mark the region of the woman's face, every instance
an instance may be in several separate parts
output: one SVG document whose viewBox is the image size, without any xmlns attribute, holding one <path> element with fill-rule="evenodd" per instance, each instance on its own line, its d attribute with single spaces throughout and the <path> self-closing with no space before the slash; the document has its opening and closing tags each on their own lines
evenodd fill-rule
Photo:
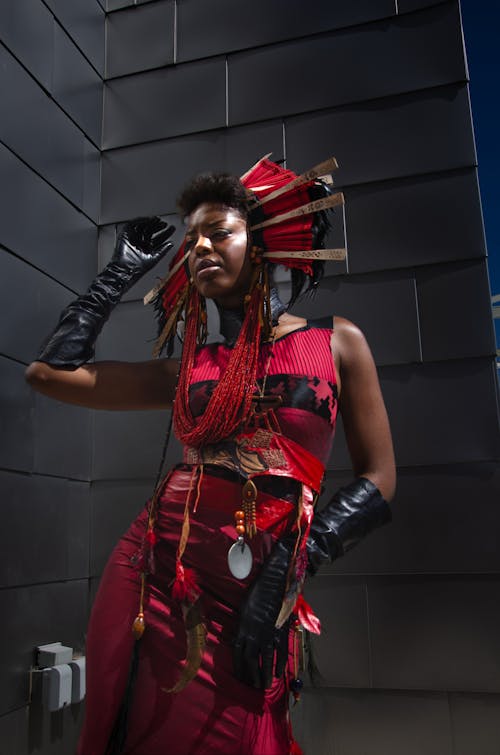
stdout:
<svg viewBox="0 0 500 755">
<path fill-rule="evenodd" d="M 194 284 L 202 295 L 215 300 L 223 307 L 235 309 L 241 306 L 244 296 L 249 292 L 253 269 L 248 253 L 247 223 L 238 211 L 215 203 L 203 203 L 196 208 L 191 215 L 187 217 L 186 250 L 191 250 L 188 260 L 189 268 Z"/>
</svg>

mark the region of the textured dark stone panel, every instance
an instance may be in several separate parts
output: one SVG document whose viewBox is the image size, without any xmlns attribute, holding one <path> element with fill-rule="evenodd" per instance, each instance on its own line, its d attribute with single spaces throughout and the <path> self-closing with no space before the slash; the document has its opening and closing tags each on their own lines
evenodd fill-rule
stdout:
<svg viewBox="0 0 500 755">
<path fill-rule="evenodd" d="M 37 393 L 35 399 L 34 426 L 35 459 L 34 464 L 34 471 L 40 474 L 49 474 L 62 477 L 85 480 L 90 480 L 91 454 L 92 412 L 81 407 L 61 403 Z"/>
<path fill-rule="evenodd" d="M 476 262 L 441 265 L 417 269 L 417 285 L 423 356 L 426 361 L 495 354 L 495 342 L 491 310 L 490 293 L 486 260 Z"/>
<path fill-rule="evenodd" d="M 2 117 L 0 121 L 0 139 L 5 144 L 78 206 L 82 207 L 83 185 L 83 159 L 84 137 L 81 132 L 42 89 L 8 51 L 0 46 L 0 84 L 3 94 Z"/>
<path fill-rule="evenodd" d="M 100 73 L 104 75 L 105 35 L 105 16 L 102 6 L 97 2 L 86 0 L 46 0 L 56 17 L 67 32 Z"/>
<path fill-rule="evenodd" d="M 90 526 L 91 530 L 90 565 L 90 575 L 95 576 L 100 575 L 113 548 L 118 540 L 125 532 L 151 496 L 154 481 L 127 480 L 126 482 L 113 480 L 94 482 L 91 489 L 91 513 Z"/>
<path fill-rule="evenodd" d="M 162 0 L 154 3 L 127 9 L 107 15 L 106 24 L 106 72 L 107 78 L 133 73 L 173 63 L 174 47 L 174 0 Z"/>
<path fill-rule="evenodd" d="M 309 113 L 285 121 L 288 164 L 300 173 L 323 160 L 327 155 L 335 154 L 340 166 L 334 175 L 336 185 L 341 186 L 401 176 L 431 172 L 472 165 L 476 162 L 467 85 L 454 85 L 410 94 L 341 107 L 327 112 Z"/>
<path fill-rule="evenodd" d="M 102 80 L 61 27 L 56 24 L 54 30 L 54 64 L 52 93 L 55 99 L 76 122 L 95 144 L 100 144 L 102 119 Z"/>
<path fill-rule="evenodd" d="M 373 184 L 368 186 L 345 189 L 347 240 L 349 251 L 349 268 L 351 273 L 388 268 L 405 267 L 481 257 L 485 255 L 484 236 L 476 174 L 475 170 L 464 170 L 430 176 Z"/>
<path fill-rule="evenodd" d="M 1 383 L 0 398 L 0 414 L 2 430 L 0 448 L 0 467 L 4 469 L 12 469 L 30 472 L 33 468 L 34 446 L 33 419 L 34 397 L 31 390 L 24 380 L 24 366 L 6 358 L 0 356 L 0 379 Z"/>
<path fill-rule="evenodd" d="M 324 279 L 313 298 L 305 298 L 293 308 L 294 313 L 311 319 L 334 315 L 348 318 L 361 328 L 365 335 L 378 365 L 420 361 L 419 334 L 414 277 L 404 272 L 398 275 L 344 276 Z"/>
<path fill-rule="evenodd" d="M 321 635 L 313 637 L 314 655 L 323 678 L 322 682 L 325 686 L 365 688 L 370 686 L 369 638 L 366 596 L 366 586 L 361 579 L 346 580 L 338 579 L 330 575 L 320 575 L 308 582 L 305 592 L 305 597 L 321 621 Z"/>
<path fill-rule="evenodd" d="M 107 149 L 225 126 L 226 114 L 226 71 L 224 58 L 219 57 L 206 61 L 165 68 L 109 81 L 105 84 L 104 98 L 103 147 Z"/>
<path fill-rule="evenodd" d="M 434 574 L 500 573 L 500 555 L 498 549 L 498 501 L 500 497 L 500 469 L 495 462 L 480 464 L 459 464 L 450 466 L 418 467 L 398 470 L 397 493 L 391 506 L 393 515 L 392 523 L 372 534 L 361 544 L 325 570 L 336 574 Z M 326 502 L 336 489 L 353 478 L 346 473 L 330 472 L 325 482 L 325 493 L 322 499 Z"/>
<path fill-rule="evenodd" d="M 475 755 L 479 753 L 483 755 L 496 755 L 500 738 L 500 696 L 479 694 L 455 693 L 449 696 L 449 701 L 454 742 L 454 755 Z"/>
<path fill-rule="evenodd" d="M 97 231 L 96 226 L 73 207 L 54 190 L 4 147 L 0 145 L 0 168 L 5 186 L 9 186 L 9 191 L 4 193 L 0 209 L 0 242 L 17 254 L 75 290 L 85 288 L 95 274 Z"/>
<path fill-rule="evenodd" d="M 500 581 L 499 577 L 420 577 L 381 580 L 369 582 L 368 591 L 374 686 L 381 688 L 444 690 L 465 690 L 498 692 L 500 688 L 500 651 L 498 640 L 500 629 L 500 606 L 497 598 Z"/>
<path fill-rule="evenodd" d="M 84 646 L 84 636 L 87 616 L 88 584 L 86 580 L 76 580 L 64 582 L 6 589 L 2 590 L 2 599 L 4 615 L 10 617 L 8 622 L 2 622 L 0 632 L 0 664 L 3 670 L 0 680 L 0 714 L 25 705 L 28 699 L 29 681 L 29 670 L 35 659 L 35 646 L 57 641 L 81 651 Z"/>
<path fill-rule="evenodd" d="M 88 577 L 89 530 L 88 523 L 88 498 L 89 488 L 86 483 L 75 483 L 55 478 L 0 472 L 0 480 L 2 491 L 2 511 L 7 525 L 0 534 L 0 546 L 3 556 L 0 568 L 0 582 L 4 587 Z"/>
<path fill-rule="evenodd" d="M 348 0 L 332 3 L 327 0 L 319 0 L 307 6 L 300 0 L 273 0 L 272 4 L 265 0 L 255 0 L 251 3 L 238 3 L 233 0 L 182 0 L 178 6 L 178 60 L 182 61 L 275 42 L 295 37 L 301 37 L 346 26 L 358 24 L 392 15 L 396 12 L 393 0 L 369 0 L 353 3 Z"/>
<path fill-rule="evenodd" d="M 141 479 L 154 481 L 160 461 L 163 444 L 169 421 L 169 414 L 167 410 L 127 412 L 109 412 L 101 411 L 95 413 L 94 448 L 92 480 L 108 479 Z M 166 469 L 181 460 L 181 450 L 172 433 L 166 461 Z"/>
<path fill-rule="evenodd" d="M 0 25 L 2 41 L 33 75 L 47 90 L 51 89 L 54 42 L 54 20 L 52 15 L 44 4 L 38 0 L 3 0 L 0 4 Z"/>
<path fill-rule="evenodd" d="M 450 726 L 448 703 L 446 694 L 393 691 L 389 692 L 374 690 L 306 689 L 299 705 L 291 709 L 295 736 L 305 752 L 311 752 L 315 755 L 415 755 L 454 755 Z"/>
<path fill-rule="evenodd" d="M 399 465 L 410 466 L 424 464 L 439 464 L 480 461 L 497 459 L 500 451 L 500 443 L 496 404 L 496 376 L 493 360 L 483 359 L 473 359 L 411 366 L 385 367 L 380 370 L 381 382 L 393 433 L 396 458 Z"/>
<path fill-rule="evenodd" d="M 28 264 L 1 249 L 0 254 L 0 298 L 9 317 L 0 319 L 0 353 L 27 363 L 33 360 L 41 344 L 56 325 L 59 313 L 74 297 L 68 290 Z M 21 290 L 23 295 L 19 296 Z"/>
<path fill-rule="evenodd" d="M 223 130 L 111 151 L 103 154 L 102 169 L 102 193 L 103 201 L 101 222 L 105 224 L 128 219 L 138 215 L 162 214 L 175 212 L 176 199 L 182 188 L 193 176 L 200 172 L 225 170 L 239 175 L 248 169 L 262 156 L 273 150 L 273 159 L 280 159 L 283 155 L 283 139 L 281 123 L 273 121 L 268 123 Z"/>
<path fill-rule="evenodd" d="M 466 79 L 462 37 L 458 8 L 453 4 L 445 4 L 411 16 L 395 16 L 392 20 L 377 22 L 362 29 L 356 28 L 296 42 L 277 45 L 248 52 L 234 54 L 229 57 L 229 123 L 234 124 L 301 112 L 436 86 Z"/>
</svg>

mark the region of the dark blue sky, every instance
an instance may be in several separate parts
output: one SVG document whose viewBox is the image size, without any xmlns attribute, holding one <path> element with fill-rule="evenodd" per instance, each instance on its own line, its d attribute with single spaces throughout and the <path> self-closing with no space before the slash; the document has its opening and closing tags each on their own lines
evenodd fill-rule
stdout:
<svg viewBox="0 0 500 755">
<path fill-rule="evenodd" d="M 500 168 L 500 104 L 499 100 L 500 84 L 500 0 L 461 0 L 464 33 L 469 67 L 471 100 L 479 168 L 479 177 L 489 260 L 490 281 L 492 294 L 500 294 L 500 221 L 498 204 Z M 496 320 L 497 345 L 500 341 L 500 321 Z"/>
</svg>

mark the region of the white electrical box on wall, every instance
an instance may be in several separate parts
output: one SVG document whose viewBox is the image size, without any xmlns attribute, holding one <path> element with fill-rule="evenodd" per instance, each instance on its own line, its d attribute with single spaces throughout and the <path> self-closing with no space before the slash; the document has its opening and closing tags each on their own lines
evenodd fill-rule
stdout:
<svg viewBox="0 0 500 755">
<path fill-rule="evenodd" d="M 43 670 L 42 683 L 42 694 L 44 706 L 50 711 L 57 711 L 70 704 L 72 700 L 72 670 L 69 664 L 61 664 Z"/>
<path fill-rule="evenodd" d="M 71 703 L 79 703 L 84 699 L 86 691 L 85 678 L 85 657 L 81 657 L 73 660 L 69 665 L 72 672 L 72 684 Z"/>
</svg>

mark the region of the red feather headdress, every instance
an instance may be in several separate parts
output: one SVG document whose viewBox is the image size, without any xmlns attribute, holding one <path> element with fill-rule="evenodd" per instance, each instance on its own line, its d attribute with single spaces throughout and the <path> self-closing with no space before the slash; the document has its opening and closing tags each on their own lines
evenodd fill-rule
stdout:
<svg viewBox="0 0 500 755">
<path fill-rule="evenodd" d="M 331 182 L 330 172 L 338 167 L 335 158 L 330 158 L 299 176 L 271 161 L 268 155 L 261 159 L 239 179 L 247 190 L 249 202 L 248 224 L 251 233 L 253 254 L 271 262 L 299 271 L 312 278 L 314 260 L 345 260 L 345 249 L 312 249 L 318 223 L 325 223 L 325 210 L 343 204 L 344 198 L 341 192 L 331 193 L 327 187 L 327 182 Z M 160 332 L 152 355 L 158 356 L 167 342 L 172 342 L 178 323 L 181 318 L 189 287 L 185 263 L 189 254 L 183 242 L 170 264 L 168 275 L 155 286 L 144 298 L 145 305 L 153 300 L 159 316 Z"/>
</svg>

